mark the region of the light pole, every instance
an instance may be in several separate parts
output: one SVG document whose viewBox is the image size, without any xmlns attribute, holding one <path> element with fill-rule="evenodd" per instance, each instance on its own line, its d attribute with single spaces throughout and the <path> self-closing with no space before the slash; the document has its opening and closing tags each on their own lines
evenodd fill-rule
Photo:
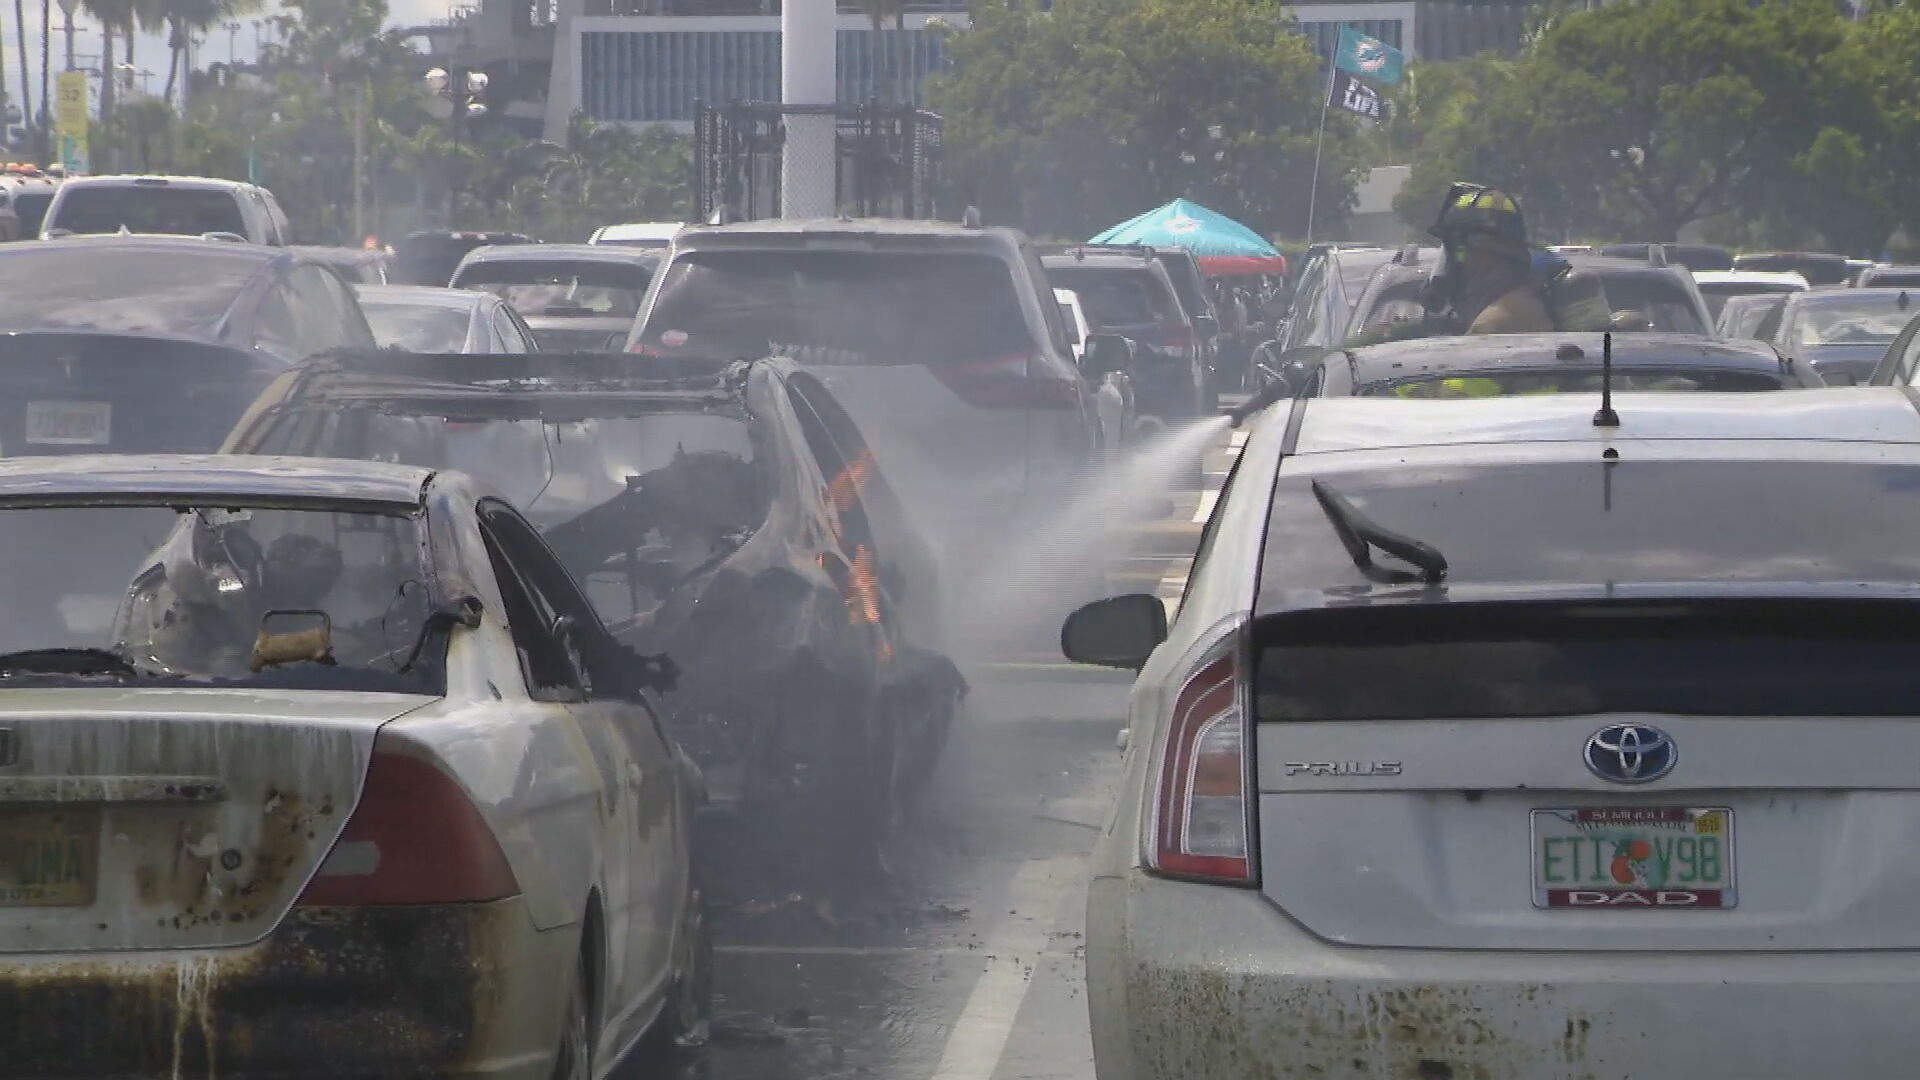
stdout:
<svg viewBox="0 0 1920 1080">
<path fill-rule="evenodd" d="M 224 27 L 229 35 L 229 68 L 236 64 L 237 35 L 242 25 L 237 21 L 228 21 Z"/>
<path fill-rule="evenodd" d="M 450 122 L 454 151 L 449 166 L 447 199 L 448 203 L 447 218 L 449 229 L 456 227 L 459 187 L 459 156 L 463 131 L 467 122 L 487 115 L 488 108 L 483 99 L 490 79 L 484 72 L 465 69 L 457 66 L 451 70 L 435 67 L 425 73 L 424 80 L 431 95 L 430 107 L 433 114 Z"/>
</svg>

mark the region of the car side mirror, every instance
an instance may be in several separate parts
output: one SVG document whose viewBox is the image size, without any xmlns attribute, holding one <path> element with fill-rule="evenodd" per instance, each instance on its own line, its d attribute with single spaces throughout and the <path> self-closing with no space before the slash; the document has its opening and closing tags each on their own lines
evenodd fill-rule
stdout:
<svg viewBox="0 0 1920 1080">
<path fill-rule="evenodd" d="M 1133 343 L 1121 335 L 1100 333 L 1087 335 L 1083 351 L 1084 362 L 1089 375 L 1102 375 L 1126 371 L 1131 368 L 1134 356 Z"/>
<path fill-rule="evenodd" d="M 1219 334 L 1219 323 L 1216 316 L 1202 314 L 1192 316 L 1191 320 L 1196 334 L 1203 338 L 1211 338 Z"/>
<path fill-rule="evenodd" d="M 626 346 L 626 342 L 629 335 L 628 331 L 617 331 L 610 334 L 604 346 L 603 351 L 614 352 L 623 352 Z"/>
<path fill-rule="evenodd" d="M 1129 594 L 1088 603 L 1071 613 L 1062 625 L 1061 648 L 1067 659 L 1079 663 L 1139 671 L 1157 646 L 1167 638 L 1168 620 L 1164 602 L 1158 597 L 1146 594 Z"/>
</svg>

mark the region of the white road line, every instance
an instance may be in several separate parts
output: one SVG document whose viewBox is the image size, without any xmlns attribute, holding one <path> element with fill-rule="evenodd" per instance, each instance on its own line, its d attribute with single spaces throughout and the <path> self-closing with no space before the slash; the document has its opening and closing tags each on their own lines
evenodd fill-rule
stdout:
<svg viewBox="0 0 1920 1080">
<path fill-rule="evenodd" d="M 1205 523 L 1211 515 L 1219 497 L 1219 488 L 1210 488 L 1202 492 L 1197 506 L 1191 518 L 1192 523 Z"/>
<path fill-rule="evenodd" d="M 1008 906 L 1013 913 L 980 950 L 992 965 L 981 975 L 953 1027 L 932 1080 L 991 1080 L 1031 983 L 1031 970 L 1047 947 L 1063 877 L 1083 872 L 1084 862 L 1078 857 L 1025 861 L 1010 882 Z"/>
</svg>

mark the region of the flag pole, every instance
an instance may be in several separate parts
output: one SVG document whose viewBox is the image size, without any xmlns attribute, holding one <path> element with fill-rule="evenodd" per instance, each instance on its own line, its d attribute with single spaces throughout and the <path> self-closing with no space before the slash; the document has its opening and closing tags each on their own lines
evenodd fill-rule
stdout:
<svg viewBox="0 0 1920 1080">
<path fill-rule="evenodd" d="M 1309 209 L 1306 227 L 1306 243 L 1311 244 L 1312 240 L 1317 200 L 1317 188 L 1320 175 L 1322 151 L 1329 107 L 1337 68 L 1338 42 L 1336 45 L 1335 56 L 1328 57 L 1328 75 L 1319 122 L 1312 176 L 1310 183 Z"/>
</svg>

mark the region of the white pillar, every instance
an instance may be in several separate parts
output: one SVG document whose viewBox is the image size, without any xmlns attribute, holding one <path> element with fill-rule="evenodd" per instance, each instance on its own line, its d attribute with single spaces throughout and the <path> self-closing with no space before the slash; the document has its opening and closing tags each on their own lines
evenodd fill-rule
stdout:
<svg viewBox="0 0 1920 1080">
<path fill-rule="evenodd" d="M 782 0 L 782 102 L 789 105 L 834 105 L 837 97 L 837 9 L 835 0 Z M 835 120 L 830 114 L 786 117 L 781 179 L 781 216 L 788 218 L 827 217 L 836 211 Z"/>
</svg>

